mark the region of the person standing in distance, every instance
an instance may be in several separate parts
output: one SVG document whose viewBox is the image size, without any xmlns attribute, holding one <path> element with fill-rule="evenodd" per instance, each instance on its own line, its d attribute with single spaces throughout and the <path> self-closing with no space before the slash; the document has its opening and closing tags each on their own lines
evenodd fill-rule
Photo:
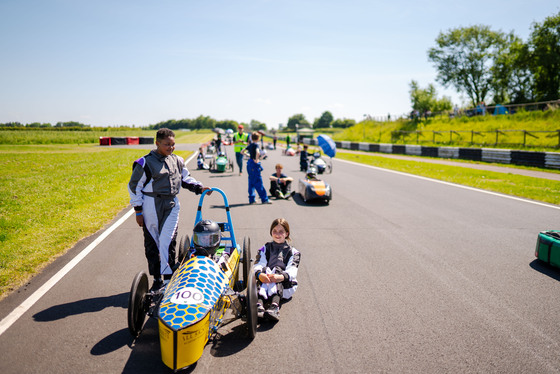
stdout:
<svg viewBox="0 0 560 374">
<path fill-rule="evenodd" d="M 243 157 L 244 156 L 243 152 L 248 144 L 249 140 L 249 135 L 243 132 L 244 127 L 241 123 L 238 127 L 238 132 L 233 135 L 233 139 L 236 162 L 238 166 L 239 170 L 239 175 L 242 175 Z"/>
<path fill-rule="evenodd" d="M 163 276 L 165 281 L 170 279 L 175 265 L 175 251 L 180 204 L 177 195 L 182 187 L 198 194 L 210 189 L 191 177 L 182 157 L 173 154 L 175 146 L 175 134 L 171 129 L 162 128 L 157 131 L 156 138 L 156 149 L 135 161 L 128 187 L 130 202 L 136 213 L 136 223 L 143 228 L 145 253 L 148 262 L 149 272 L 154 278 L 152 290 L 156 290 L 165 285 L 160 276 Z"/>
</svg>

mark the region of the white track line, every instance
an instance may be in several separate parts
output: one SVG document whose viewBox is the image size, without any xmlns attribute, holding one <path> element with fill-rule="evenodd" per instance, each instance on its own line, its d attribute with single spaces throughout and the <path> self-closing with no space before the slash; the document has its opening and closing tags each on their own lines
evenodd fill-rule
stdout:
<svg viewBox="0 0 560 374">
<path fill-rule="evenodd" d="M 113 225 L 103 233 L 67 264 L 45 283 L 1 321 L 0 322 L 0 336 L 26 312 L 60 280 L 69 272 L 95 248 L 99 244 L 134 213 L 134 209 L 131 209 Z M 197 152 L 194 152 L 185 162 L 186 165 L 193 159 Z"/>
<path fill-rule="evenodd" d="M 378 170 L 396 174 L 428 181 L 464 189 L 501 197 L 532 204 L 555 209 L 560 210 L 560 206 L 549 204 L 513 196 L 499 193 L 453 183 L 430 178 L 407 173 L 378 167 L 354 162 L 352 161 L 337 159 L 337 161 L 344 162 L 359 166 L 362 166 Z"/>
</svg>

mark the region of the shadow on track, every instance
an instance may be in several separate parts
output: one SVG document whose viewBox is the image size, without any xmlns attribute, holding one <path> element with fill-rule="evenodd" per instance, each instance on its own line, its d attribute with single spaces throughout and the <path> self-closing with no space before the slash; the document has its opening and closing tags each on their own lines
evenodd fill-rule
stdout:
<svg viewBox="0 0 560 374">
<path fill-rule="evenodd" d="M 543 274 L 548 276 L 553 279 L 560 281 L 560 274 L 559 269 L 548 264 L 540 260 L 536 259 L 529 264 L 531 268 Z"/>
<path fill-rule="evenodd" d="M 40 312 L 36 313 L 33 317 L 35 321 L 42 322 L 47 322 L 62 319 L 74 315 L 98 312 L 108 307 L 120 307 L 124 309 L 128 308 L 128 298 L 129 292 L 111 296 L 92 298 L 53 306 Z"/>
</svg>

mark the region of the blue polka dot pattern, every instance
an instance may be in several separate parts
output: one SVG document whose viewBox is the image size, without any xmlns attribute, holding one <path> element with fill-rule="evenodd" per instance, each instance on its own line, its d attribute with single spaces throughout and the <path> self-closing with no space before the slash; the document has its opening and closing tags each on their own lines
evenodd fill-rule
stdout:
<svg viewBox="0 0 560 374">
<path fill-rule="evenodd" d="M 167 326 L 176 331 L 196 323 L 204 318 L 208 312 L 212 309 L 223 293 L 226 289 L 228 284 L 228 280 L 223 272 L 214 261 L 206 257 L 193 257 L 178 269 L 171 281 L 167 287 L 158 312 L 158 316 Z M 195 288 L 202 293 L 204 297 L 203 301 L 197 304 L 177 304 L 171 301 L 177 291 L 188 287 Z"/>
</svg>

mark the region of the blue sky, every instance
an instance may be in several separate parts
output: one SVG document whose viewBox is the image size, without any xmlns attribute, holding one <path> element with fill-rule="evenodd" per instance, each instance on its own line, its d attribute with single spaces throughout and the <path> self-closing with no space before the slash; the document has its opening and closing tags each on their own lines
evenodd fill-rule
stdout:
<svg viewBox="0 0 560 374">
<path fill-rule="evenodd" d="M 0 0 L 0 123 L 18 121 L 22 123 L 72 121 L 98 126 L 134 125 L 143 126 L 171 119 L 194 118 L 204 114 L 218 120 L 229 119 L 247 123 L 253 119 L 266 123 L 269 128 L 285 124 L 290 116 L 301 112 L 311 122 L 327 110 L 336 118 L 350 118 L 360 122 L 366 114 L 373 116 L 400 115 L 410 110 L 409 83 L 416 79 L 422 88 L 435 81 L 436 71 L 427 58 L 427 50 L 434 46 L 438 33 L 454 28 L 480 24 L 527 39 L 533 22 L 539 22 L 560 11 L 560 5 L 557 1 L 528 0 L 454 2 L 393 0 L 383 1 L 278 0 L 156 1 Z M 461 106 L 462 98 L 452 89 L 445 89 L 436 84 L 439 96 L 445 95 Z"/>
</svg>

